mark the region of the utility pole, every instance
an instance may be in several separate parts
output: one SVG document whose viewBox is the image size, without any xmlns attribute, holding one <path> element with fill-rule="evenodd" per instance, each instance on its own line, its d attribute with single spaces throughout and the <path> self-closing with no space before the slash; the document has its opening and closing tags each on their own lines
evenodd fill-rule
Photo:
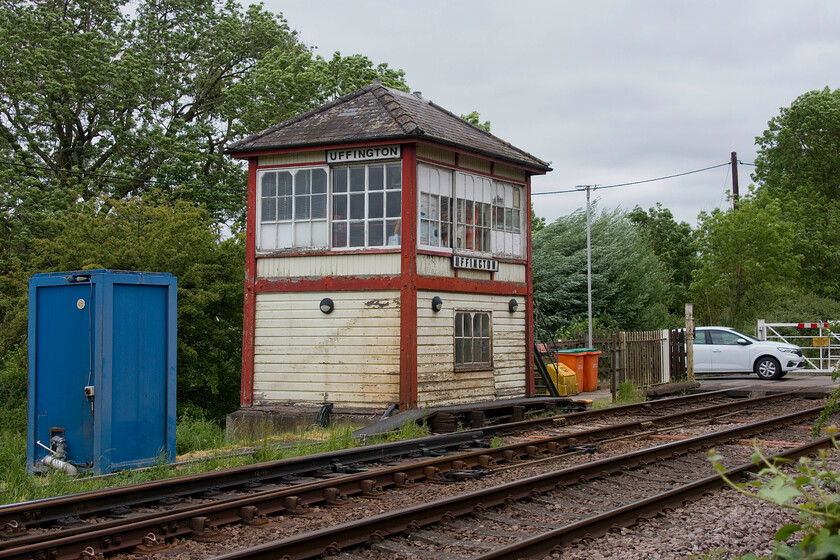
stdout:
<svg viewBox="0 0 840 560">
<path fill-rule="evenodd" d="M 731 155 L 732 188 L 733 202 L 733 207 L 736 211 L 738 209 L 739 195 L 738 172 L 738 166 L 737 153 L 733 151 Z"/>
<path fill-rule="evenodd" d="M 590 217 L 591 212 L 590 203 L 590 185 L 586 185 L 586 232 L 587 254 L 587 290 L 588 312 L 588 348 L 592 348 L 593 344 L 593 329 L 592 306 L 592 282 L 591 259 L 591 250 Z"/>
<path fill-rule="evenodd" d="M 585 190 L 586 194 L 586 235 L 587 257 L 587 295 L 588 317 L 588 335 L 587 344 L 590 349 L 593 345 L 593 328 L 592 305 L 592 283 L 591 260 L 591 220 L 590 191 L 595 189 L 596 185 L 579 185 L 575 187 L 578 190 Z"/>
</svg>

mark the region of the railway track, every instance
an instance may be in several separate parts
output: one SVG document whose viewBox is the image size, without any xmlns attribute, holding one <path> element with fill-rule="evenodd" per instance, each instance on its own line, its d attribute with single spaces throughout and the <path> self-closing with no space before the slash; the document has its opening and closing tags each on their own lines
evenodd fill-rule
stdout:
<svg viewBox="0 0 840 560">
<path fill-rule="evenodd" d="M 584 423 L 610 425 L 605 419 L 617 417 L 625 421 L 647 419 L 696 408 L 702 404 L 709 406 L 724 404 L 737 408 L 742 399 L 730 399 L 723 390 L 650 402 L 562 415 L 559 420 L 555 417 L 539 418 L 481 428 L 465 432 L 370 446 L 233 468 L 204 474 L 178 477 L 146 483 L 10 505 L 0 506 L 0 538 L 0 548 L 5 548 L 4 539 L 14 527 L 19 532 L 32 528 L 69 525 L 87 517 L 125 515 L 126 508 L 139 508 L 177 502 L 191 497 L 253 489 L 259 486 L 307 477 L 330 477 L 340 474 L 350 474 L 377 464 L 413 457 L 426 457 L 460 450 L 466 447 L 481 448 L 487 446 L 489 437 L 550 427 L 560 422 L 568 426 Z"/>
<path fill-rule="evenodd" d="M 267 515 L 299 515 L 314 508 L 343 505 L 358 497 L 375 497 L 421 483 L 452 484 L 475 479 L 525 464 L 579 457 L 601 442 L 652 435 L 679 428 L 774 408 L 780 400 L 790 402 L 790 395 L 735 400 L 714 394 L 711 405 L 689 411 L 674 412 L 675 408 L 697 406 L 697 400 L 667 402 L 660 406 L 631 405 L 644 413 L 635 421 L 577 430 L 572 426 L 582 413 L 534 421 L 490 428 L 491 433 L 520 433 L 535 426 L 542 427 L 536 440 L 529 438 L 494 449 L 478 448 L 436 458 L 419 459 L 387 467 L 381 457 L 378 463 L 349 463 L 350 452 L 317 456 L 308 464 L 304 458 L 260 465 L 255 469 L 231 469 L 236 473 L 211 473 L 205 478 L 195 474 L 179 488 L 186 493 L 149 512 L 118 506 L 139 501 L 149 489 L 129 487 L 2 507 L 0 513 L 10 517 L 0 538 L 0 559 L 61 560 L 83 558 L 85 553 L 108 554 L 136 548 L 151 552 L 176 538 L 207 538 L 215 528 L 230 524 L 263 524 Z M 484 431 L 452 435 L 441 448 L 452 450 L 469 444 L 483 445 Z M 69 523 L 47 522 L 31 523 L 29 529 L 14 516 L 32 519 L 37 508 L 41 508 L 40 520 L 55 519 L 58 511 L 76 512 L 77 517 Z M 178 484 L 177 479 L 150 483 L 157 495 L 171 495 Z M 436 454 L 429 437 L 413 444 L 414 454 Z M 219 480 L 231 481 L 224 491 L 215 485 Z M 298 471 L 293 475 L 288 462 L 297 463 Z M 625 420 L 631 411 L 618 409 Z M 249 478 L 241 471 L 262 476 Z M 416 453 L 418 442 L 426 451 Z M 94 507 L 99 497 L 104 501 Z"/>
<path fill-rule="evenodd" d="M 327 554 L 338 560 L 443 558 L 479 560 L 541 558 L 578 539 L 601 535 L 613 528 L 632 524 L 641 517 L 654 515 L 663 509 L 722 486 L 723 482 L 709 465 L 706 449 L 723 444 L 726 453 L 744 462 L 726 473 L 736 479 L 756 466 L 747 460 L 753 448 L 730 443 L 760 433 L 776 438 L 801 436 L 802 431 L 790 430 L 789 426 L 812 418 L 819 410 L 813 409 L 770 419 L 515 481 L 275 541 L 217 556 L 213 560 L 300 560 Z M 831 444 L 830 437 L 799 444 L 789 443 L 789 449 L 775 456 L 789 458 L 810 454 Z"/>
</svg>

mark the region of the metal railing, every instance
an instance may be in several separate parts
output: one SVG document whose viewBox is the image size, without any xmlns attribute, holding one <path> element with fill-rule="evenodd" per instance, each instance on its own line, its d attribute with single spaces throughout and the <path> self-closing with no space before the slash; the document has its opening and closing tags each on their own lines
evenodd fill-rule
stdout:
<svg viewBox="0 0 840 560">
<path fill-rule="evenodd" d="M 806 369 L 822 373 L 830 373 L 836 370 L 840 362 L 840 335 L 837 328 L 832 329 L 830 325 L 838 323 L 823 322 L 791 323 L 769 323 L 762 319 L 758 319 L 756 332 L 757 338 L 761 340 L 775 340 L 799 346 L 802 350 L 807 365 Z"/>
</svg>

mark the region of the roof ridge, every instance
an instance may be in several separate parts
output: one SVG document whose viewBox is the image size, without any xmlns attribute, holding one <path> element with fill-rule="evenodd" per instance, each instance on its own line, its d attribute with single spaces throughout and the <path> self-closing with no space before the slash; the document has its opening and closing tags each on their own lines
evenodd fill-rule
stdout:
<svg viewBox="0 0 840 560">
<path fill-rule="evenodd" d="M 266 129 L 248 136 L 230 145 L 226 151 L 228 151 L 238 145 L 250 142 L 303 120 L 313 115 L 321 113 L 341 103 L 362 95 L 368 91 L 371 86 L 366 86 L 339 97 L 325 104 L 320 105 L 303 113 L 274 125 Z"/>
<path fill-rule="evenodd" d="M 386 86 L 374 83 L 369 85 L 364 88 L 370 91 L 382 106 L 391 116 L 400 127 L 405 134 L 423 134 L 424 132 L 412 116 L 399 102 L 391 89 Z"/>
</svg>

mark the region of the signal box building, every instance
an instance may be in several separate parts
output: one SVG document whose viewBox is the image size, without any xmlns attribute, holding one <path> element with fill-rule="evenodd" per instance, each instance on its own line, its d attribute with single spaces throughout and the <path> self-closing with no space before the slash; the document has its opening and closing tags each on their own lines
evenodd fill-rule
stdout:
<svg viewBox="0 0 840 560">
<path fill-rule="evenodd" d="M 241 412 L 332 405 L 334 413 L 376 414 L 396 403 L 401 410 L 533 395 L 533 341 L 530 240 L 530 176 L 550 171 L 549 165 L 419 96 L 375 83 L 231 145 L 227 152 L 248 162 L 247 243 Z"/>
</svg>

